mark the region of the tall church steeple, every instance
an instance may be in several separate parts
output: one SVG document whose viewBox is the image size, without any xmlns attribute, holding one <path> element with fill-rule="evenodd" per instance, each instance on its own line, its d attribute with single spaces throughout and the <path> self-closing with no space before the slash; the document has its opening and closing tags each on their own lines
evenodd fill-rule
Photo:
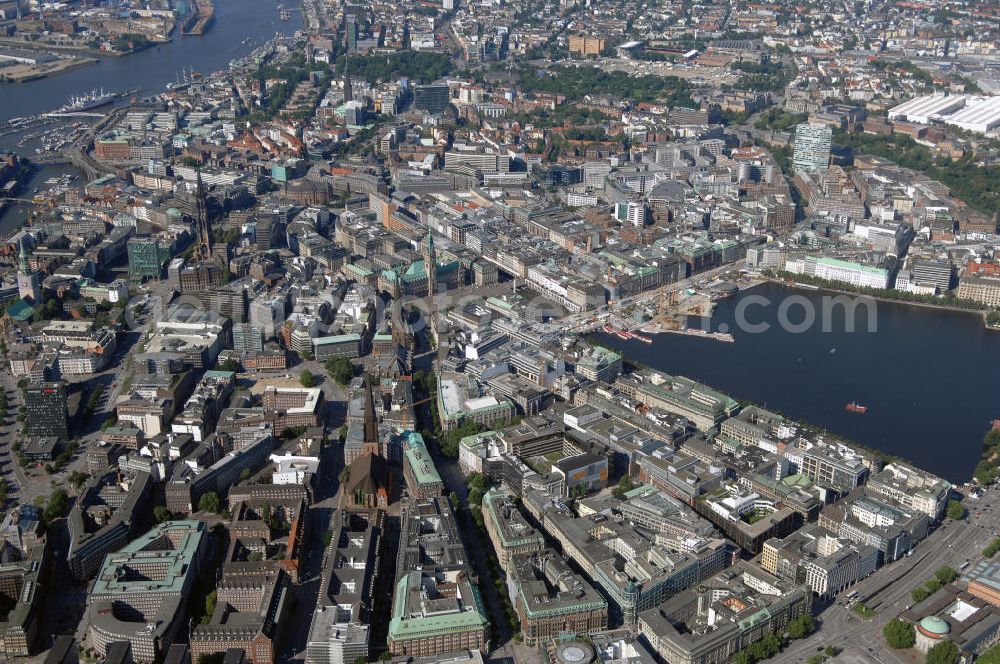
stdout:
<svg viewBox="0 0 1000 664">
<path fill-rule="evenodd" d="M 203 182 L 200 169 L 197 174 L 196 202 L 196 232 L 197 236 L 196 240 L 197 244 L 195 254 L 201 260 L 209 260 L 212 256 L 212 245 L 210 224 L 208 216 L 207 194 Z"/>
<path fill-rule="evenodd" d="M 29 257 L 24 242 L 24 238 L 22 237 L 18 240 L 19 246 L 19 270 L 21 275 L 30 275 L 31 273 L 29 262 Z"/>
<path fill-rule="evenodd" d="M 432 233 L 429 227 L 424 243 L 423 250 L 423 256 L 425 272 L 428 284 L 428 296 L 431 297 L 435 294 L 434 291 L 436 279 L 436 255 Z"/>
<path fill-rule="evenodd" d="M 31 270 L 29 262 L 29 258 L 23 237 L 19 239 L 19 270 L 17 276 L 18 293 L 21 298 L 27 300 L 36 305 L 40 303 L 43 298 L 41 286 L 41 280 L 39 274 Z"/>
</svg>

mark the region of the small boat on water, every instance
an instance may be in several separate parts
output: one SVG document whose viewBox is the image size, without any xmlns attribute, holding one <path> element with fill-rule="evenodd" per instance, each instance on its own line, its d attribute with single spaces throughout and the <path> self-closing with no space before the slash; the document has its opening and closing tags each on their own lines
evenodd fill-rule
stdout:
<svg viewBox="0 0 1000 664">
<path fill-rule="evenodd" d="M 846 411 L 859 414 L 863 414 L 867 412 L 867 406 L 861 405 L 856 403 L 852 401 L 846 405 Z"/>
</svg>

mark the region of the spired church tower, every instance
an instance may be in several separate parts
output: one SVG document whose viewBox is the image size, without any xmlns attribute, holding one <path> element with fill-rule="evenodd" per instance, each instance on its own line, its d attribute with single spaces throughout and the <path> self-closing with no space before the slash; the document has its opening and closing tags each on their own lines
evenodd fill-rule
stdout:
<svg viewBox="0 0 1000 664">
<path fill-rule="evenodd" d="M 212 259 L 212 242 L 206 189 L 204 187 L 200 170 L 197 174 L 197 186 L 195 196 L 196 211 L 195 228 L 196 234 L 194 256 L 197 260 L 208 261 Z"/>
<path fill-rule="evenodd" d="M 19 296 L 23 299 L 27 300 L 36 305 L 42 303 L 42 293 L 40 277 L 38 273 L 34 272 L 30 269 L 28 253 L 27 253 L 23 237 L 19 241 L 19 269 L 17 277 L 17 281 Z"/>
<path fill-rule="evenodd" d="M 436 276 L 436 254 L 431 230 L 428 229 L 423 248 L 422 256 L 423 256 L 425 272 L 428 285 L 428 298 L 435 296 Z"/>
</svg>

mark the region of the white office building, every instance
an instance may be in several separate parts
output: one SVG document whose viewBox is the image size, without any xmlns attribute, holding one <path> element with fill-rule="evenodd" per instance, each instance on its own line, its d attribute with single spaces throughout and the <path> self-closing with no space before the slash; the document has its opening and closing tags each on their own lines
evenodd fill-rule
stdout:
<svg viewBox="0 0 1000 664">
<path fill-rule="evenodd" d="M 793 156 L 793 171 L 825 171 L 829 166 L 832 143 L 832 127 L 824 124 L 803 123 L 796 126 L 795 132 Z"/>
<path fill-rule="evenodd" d="M 884 289 L 888 287 L 889 273 L 884 269 L 848 261 L 831 258 L 819 258 L 812 256 L 803 258 L 791 259 L 786 262 L 786 271 L 793 274 L 803 274 L 829 281 L 841 282 L 856 286 Z"/>
</svg>

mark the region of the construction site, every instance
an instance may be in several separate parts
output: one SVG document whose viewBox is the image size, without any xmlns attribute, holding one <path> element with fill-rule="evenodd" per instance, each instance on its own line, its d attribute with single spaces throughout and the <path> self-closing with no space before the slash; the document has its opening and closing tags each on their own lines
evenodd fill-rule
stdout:
<svg viewBox="0 0 1000 664">
<path fill-rule="evenodd" d="M 705 323 L 711 319 L 717 303 L 734 295 L 738 292 L 758 285 L 762 280 L 743 276 L 736 280 L 715 278 L 710 273 L 697 280 L 693 278 L 607 305 L 588 318 L 583 318 L 584 314 L 578 314 L 571 320 L 572 330 L 584 333 L 600 331 L 618 336 L 624 340 L 636 340 L 649 343 L 653 340 L 648 335 L 664 333 L 691 335 L 726 342 L 735 341 L 730 333 L 708 331 L 711 326 Z"/>
</svg>

